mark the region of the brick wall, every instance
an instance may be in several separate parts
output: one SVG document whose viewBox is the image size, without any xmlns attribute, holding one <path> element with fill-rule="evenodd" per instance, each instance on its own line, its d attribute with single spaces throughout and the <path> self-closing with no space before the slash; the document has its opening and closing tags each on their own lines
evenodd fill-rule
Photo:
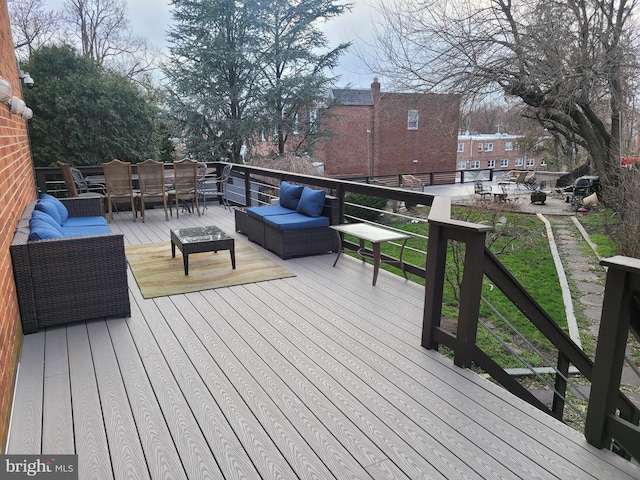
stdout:
<svg viewBox="0 0 640 480">
<path fill-rule="evenodd" d="M 419 173 L 435 171 L 452 171 L 457 169 L 456 157 L 460 99 L 455 95 L 388 93 L 381 92 L 380 83 L 374 79 L 371 88 L 374 105 L 341 105 L 332 107 L 323 117 L 323 125 L 330 136 L 316 153 L 324 162 L 324 171 L 331 176 L 368 175 L 395 175 L 401 173 Z M 418 110 L 418 126 L 416 130 L 408 129 L 408 110 Z"/>
<path fill-rule="evenodd" d="M 22 333 L 9 249 L 17 221 L 25 207 L 35 196 L 34 178 L 26 126 L 26 122 L 21 117 L 10 114 L 10 107 L 4 103 L 0 103 L 0 450 L 5 451 L 13 390 L 19 353 L 22 342 Z M 14 95 L 22 97 L 10 30 L 6 0 L 0 0 L 0 76 L 11 83 Z"/>
<path fill-rule="evenodd" d="M 373 154 L 372 147 L 372 106 L 336 106 L 331 109 L 330 115 L 324 119 L 329 125 L 328 129 L 331 135 L 330 140 L 323 143 L 322 147 L 318 152 L 318 156 L 324 160 L 325 164 L 324 169 L 326 174 L 330 176 L 337 175 L 371 175 L 370 166 Z"/>
</svg>

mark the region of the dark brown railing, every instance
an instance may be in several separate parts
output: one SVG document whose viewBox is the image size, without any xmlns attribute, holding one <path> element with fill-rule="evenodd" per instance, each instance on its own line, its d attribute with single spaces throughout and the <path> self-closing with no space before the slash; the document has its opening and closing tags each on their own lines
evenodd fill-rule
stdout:
<svg viewBox="0 0 640 480">
<path fill-rule="evenodd" d="M 620 390 L 621 375 L 629 330 L 637 337 L 640 325 L 640 260 L 622 257 L 603 260 L 602 264 L 609 267 L 595 363 L 571 339 L 485 246 L 486 233 L 492 230 L 490 226 L 457 221 L 450 218 L 450 205 L 447 198 L 436 198 L 433 203 L 429 217 L 429 241 L 427 253 L 425 302 L 422 341 L 423 348 L 435 349 L 443 344 L 454 351 L 454 364 L 467 369 L 474 363 L 491 375 L 494 380 L 522 399 L 559 419 L 563 418 L 564 400 L 570 364 L 575 366 L 584 377 L 592 382 L 585 432 L 588 441 L 599 448 L 612 446 L 625 456 L 640 459 L 640 411 Z M 485 275 L 558 350 L 557 367 L 555 378 L 554 400 L 550 409 L 510 376 L 477 346 L 476 337 L 481 298 L 482 282 Z M 457 329 L 454 334 L 440 327 L 445 275 L 447 248 L 450 239 L 466 245 Z"/>
</svg>

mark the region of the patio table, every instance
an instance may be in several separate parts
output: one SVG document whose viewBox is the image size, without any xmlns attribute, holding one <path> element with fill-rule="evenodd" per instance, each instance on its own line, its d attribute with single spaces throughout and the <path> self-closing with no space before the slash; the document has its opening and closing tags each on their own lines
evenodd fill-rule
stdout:
<svg viewBox="0 0 640 480">
<path fill-rule="evenodd" d="M 176 247 L 182 252 L 185 276 L 188 276 L 188 262 L 189 254 L 225 250 L 229 250 L 231 258 L 232 268 L 236 269 L 235 256 L 235 248 L 234 239 L 218 228 L 214 226 L 174 229 L 170 233 L 171 239 L 172 257 L 175 258 L 175 253 Z"/>
<path fill-rule="evenodd" d="M 373 260 L 374 271 L 372 285 L 376 285 L 379 268 L 381 262 L 400 266 L 405 278 L 408 278 L 404 268 L 403 253 L 407 239 L 411 238 L 411 235 L 391 230 L 371 224 L 363 223 L 355 223 L 351 224 L 331 225 L 330 228 L 334 229 L 338 236 L 339 249 L 333 265 L 335 267 L 343 251 L 342 234 L 346 234 L 354 236 L 359 239 L 360 247 L 357 252 L 363 259 L 370 258 Z M 384 259 L 381 257 L 380 248 L 382 242 L 402 241 L 399 259 L 395 260 Z M 373 253 L 372 255 L 364 250 L 365 241 L 371 242 Z"/>
</svg>

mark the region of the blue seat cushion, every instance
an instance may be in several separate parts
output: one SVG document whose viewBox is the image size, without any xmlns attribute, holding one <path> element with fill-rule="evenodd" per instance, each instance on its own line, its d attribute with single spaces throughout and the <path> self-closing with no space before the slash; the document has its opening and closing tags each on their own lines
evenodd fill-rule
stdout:
<svg viewBox="0 0 640 480">
<path fill-rule="evenodd" d="M 293 185 L 285 181 L 282 181 L 280 187 L 280 206 L 291 209 L 295 211 L 298 205 L 299 200 L 303 191 L 303 186 Z"/>
<path fill-rule="evenodd" d="M 326 191 L 322 190 L 318 190 L 304 187 L 296 211 L 299 213 L 312 217 L 319 217 L 321 214 L 324 207 Z"/>
<path fill-rule="evenodd" d="M 292 213 L 285 215 L 277 215 L 265 217 L 263 220 L 265 224 L 280 230 L 290 230 L 311 228 L 326 227 L 330 225 L 329 218 L 324 216 L 312 217 L 298 213 Z"/>
<path fill-rule="evenodd" d="M 79 217 L 70 217 L 64 222 L 63 227 L 73 227 L 96 226 L 107 226 L 107 222 L 105 218 L 101 216 L 83 216 Z"/>
<path fill-rule="evenodd" d="M 71 227 L 63 226 L 62 231 L 65 237 L 69 237 L 88 236 L 97 235 L 110 234 L 111 232 L 108 226 L 102 226 L 96 225 L 94 226 L 81 226 Z"/>
<path fill-rule="evenodd" d="M 287 214 L 294 213 L 295 209 L 291 209 L 278 205 L 276 206 L 251 207 L 247 209 L 247 215 L 250 217 L 261 220 L 267 216 Z"/>
<path fill-rule="evenodd" d="M 52 202 L 42 199 L 41 199 L 36 202 L 35 209 L 36 210 L 43 212 L 51 217 L 61 226 L 63 222 L 58 209 L 56 207 Z"/>
<path fill-rule="evenodd" d="M 49 194 L 43 194 L 40 200 L 49 202 L 53 204 L 58 212 L 60 216 L 61 220 L 62 225 L 67 219 L 69 215 L 68 210 L 64 204 L 57 198 Z"/>
<path fill-rule="evenodd" d="M 61 233 L 62 233 L 62 228 L 60 224 L 50 215 L 40 210 L 34 210 L 32 213 L 32 219 L 37 219 L 44 222 L 48 224 L 53 228 Z"/>
<path fill-rule="evenodd" d="M 30 225 L 29 240 L 36 240 L 55 239 L 64 238 L 64 234 L 57 230 L 52 226 L 48 223 L 42 219 L 32 218 L 30 221 Z"/>
</svg>

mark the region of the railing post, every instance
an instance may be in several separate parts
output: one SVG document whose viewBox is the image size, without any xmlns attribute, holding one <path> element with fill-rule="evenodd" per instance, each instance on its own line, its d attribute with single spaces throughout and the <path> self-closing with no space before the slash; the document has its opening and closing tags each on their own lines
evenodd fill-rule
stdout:
<svg viewBox="0 0 640 480">
<path fill-rule="evenodd" d="M 433 330 L 440 326 L 444 286 L 447 248 L 447 240 L 444 235 L 444 227 L 436 223 L 430 223 L 429 228 L 429 237 L 427 249 L 425 281 L 425 300 L 424 305 L 422 337 L 421 345 L 428 349 L 438 349 L 438 344 L 433 339 Z"/>
<path fill-rule="evenodd" d="M 619 256 L 599 262 L 608 268 L 599 333 L 592 378 L 592 383 L 585 426 L 585 437 L 589 443 L 599 448 L 609 447 L 611 439 L 611 418 L 616 412 L 625 351 L 627 343 L 631 315 L 633 311 L 634 294 L 640 287 L 640 260 Z"/>
<path fill-rule="evenodd" d="M 486 232 L 472 233 L 472 239 L 466 242 L 463 278 L 461 286 L 459 313 L 456 337 L 456 345 L 454 357 L 454 364 L 462 368 L 468 368 L 472 367 L 473 353 L 475 348 L 477 333 L 477 326 L 481 300 L 483 273 L 483 266 Z"/>
</svg>

